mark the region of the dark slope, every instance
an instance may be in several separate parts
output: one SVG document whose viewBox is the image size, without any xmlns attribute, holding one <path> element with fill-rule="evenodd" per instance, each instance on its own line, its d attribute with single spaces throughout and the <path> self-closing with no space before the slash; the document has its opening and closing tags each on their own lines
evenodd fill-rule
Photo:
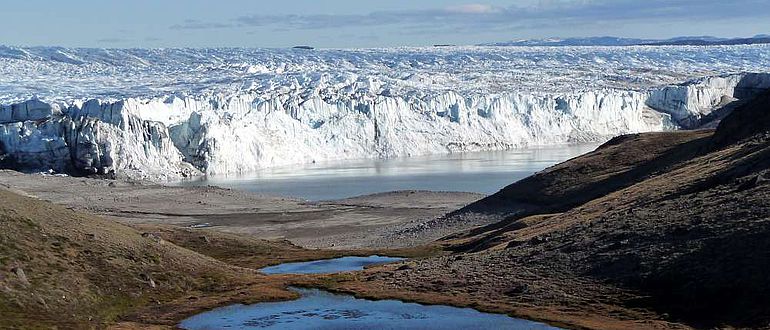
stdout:
<svg viewBox="0 0 770 330">
<path fill-rule="evenodd" d="M 557 165 L 503 188 L 501 191 L 461 209 L 452 214 L 459 214 L 469 212 L 500 215 L 549 213 L 563 211 L 639 181 L 653 173 L 662 170 L 685 159 L 691 158 L 712 132 L 706 131 L 684 131 L 680 132 L 639 134 L 616 137 L 603 145 L 593 152 Z"/>
<path fill-rule="evenodd" d="M 498 239 L 497 232 L 514 230 L 524 225 L 517 220 L 534 215 L 560 213 L 623 188 L 630 186 L 698 154 L 708 145 L 712 131 L 704 130 L 626 135 L 614 138 L 590 153 L 554 166 L 506 187 L 499 192 L 465 207 L 448 215 L 449 220 L 460 221 L 473 221 L 477 223 L 493 223 L 465 232 L 457 233 L 444 238 L 448 241 L 481 235 L 491 236 L 491 241 L 476 239 L 469 240 L 464 244 L 453 245 L 450 249 L 468 252 L 484 248 Z"/>
<path fill-rule="evenodd" d="M 727 117 L 721 121 L 716 133 L 714 134 L 713 143 L 715 147 L 723 147 L 741 140 L 757 135 L 761 135 L 767 132 L 770 125 L 770 111 L 766 108 L 770 101 L 770 90 L 757 96 L 752 103 L 737 109 Z"/>
<path fill-rule="evenodd" d="M 566 162 L 505 189 L 498 194 L 459 212 L 484 212 L 509 216 L 495 225 L 457 235 L 443 242 L 461 254 L 417 261 L 408 267 L 393 268 L 389 274 L 366 278 L 367 284 L 382 287 L 382 295 L 420 297 L 414 299 L 479 306 L 564 322 L 574 326 L 592 328 L 669 328 L 671 322 L 699 328 L 730 326 L 747 327 L 770 327 L 770 227 L 770 123 L 766 119 L 770 113 L 770 103 L 766 94 L 743 106 L 725 119 L 712 137 L 706 132 L 646 134 L 618 139 L 591 154 Z M 510 212 L 524 204 L 530 216 Z"/>
</svg>

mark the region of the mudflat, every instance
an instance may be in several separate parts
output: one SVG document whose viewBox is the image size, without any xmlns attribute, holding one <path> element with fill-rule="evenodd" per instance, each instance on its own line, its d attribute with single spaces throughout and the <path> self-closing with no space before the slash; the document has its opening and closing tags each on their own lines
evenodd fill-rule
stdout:
<svg viewBox="0 0 770 330">
<path fill-rule="evenodd" d="M 207 228 L 264 239 L 286 239 L 297 245 L 309 248 L 364 249 L 403 248 L 422 244 L 439 237 L 441 234 L 413 236 L 399 234 L 403 229 L 423 224 L 484 197 L 474 193 L 416 191 L 389 192 L 334 201 L 310 202 L 298 199 L 270 196 L 215 187 L 175 187 L 140 181 L 122 181 L 22 173 L 6 170 L 0 172 L 0 185 L 12 191 L 45 200 L 74 209 L 100 215 L 130 225 L 171 225 L 194 228 Z"/>
</svg>

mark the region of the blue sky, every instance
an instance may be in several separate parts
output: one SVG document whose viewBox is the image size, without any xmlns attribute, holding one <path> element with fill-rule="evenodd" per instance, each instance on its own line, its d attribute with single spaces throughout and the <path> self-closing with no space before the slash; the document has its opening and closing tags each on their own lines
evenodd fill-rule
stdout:
<svg viewBox="0 0 770 330">
<path fill-rule="evenodd" d="M 209 47 L 232 46 L 255 47 L 284 47 L 302 44 L 324 47 L 370 47 L 428 45 L 441 43 L 468 44 L 526 38 L 598 36 L 608 35 L 625 37 L 660 38 L 684 35 L 747 36 L 770 32 L 770 0 L 497 0 L 459 1 L 427 0 L 177 0 L 11 0 L 0 4 L 0 44 L 28 46 L 35 45 L 54 45 L 76 47 Z"/>
</svg>

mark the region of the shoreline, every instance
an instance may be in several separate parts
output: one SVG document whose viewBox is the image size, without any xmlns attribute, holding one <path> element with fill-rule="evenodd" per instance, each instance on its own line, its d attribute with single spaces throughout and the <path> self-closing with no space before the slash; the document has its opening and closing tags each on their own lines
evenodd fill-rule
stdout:
<svg viewBox="0 0 770 330">
<path fill-rule="evenodd" d="M 262 274 L 257 268 L 245 267 L 250 271 L 254 271 L 261 275 L 263 282 L 250 286 L 242 287 L 219 294 L 211 294 L 196 298 L 193 306 L 177 306 L 173 303 L 164 307 L 171 307 L 172 311 L 159 316 L 159 319 L 171 322 L 151 323 L 145 323 L 145 318 L 151 319 L 156 316 L 154 308 L 141 309 L 128 318 L 110 326 L 109 329 L 143 329 L 156 326 L 177 329 L 179 324 L 187 318 L 219 308 L 235 304 L 249 305 L 254 304 L 295 300 L 301 298 L 298 294 L 290 290 L 291 287 L 303 287 L 303 283 L 321 281 L 328 275 L 316 274 Z M 374 253 L 387 256 L 398 256 L 407 258 L 435 256 L 431 249 L 414 248 L 416 249 L 368 251 L 345 251 L 337 255 L 336 251 L 304 250 L 310 255 L 303 255 L 297 258 L 285 254 L 286 259 L 279 262 L 274 260 L 263 264 L 267 266 L 290 262 L 298 262 L 330 259 L 345 256 L 362 256 Z M 260 298 L 245 296 L 243 292 L 252 288 L 258 290 Z M 272 291 L 272 295 L 265 297 L 263 290 Z M 325 290 L 323 286 L 312 286 L 312 288 Z M 346 271 L 342 276 L 351 273 Z"/>
<path fill-rule="evenodd" d="M 309 248 L 360 249 L 403 248 L 430 241 L 421 237 L 400 239 L 394 236 L 399 228 L 420 225 L 484 197 L 480 194 L 455 192 L 403 191 L 374 194 L 333 201 L 320 201 L 314 202 L 210 186 L 200 187 L 174 187 L 145 182 L 24 174 L 3 169 L 0 173 L 0 183 L 9 189 L 75 209 L 89 212 L 127 225 L 143 225 L 164 224 L 184 227 L 205 224 L 207 228 L 265 239 L 286 239 L 298 245 Z"/>
</svg>

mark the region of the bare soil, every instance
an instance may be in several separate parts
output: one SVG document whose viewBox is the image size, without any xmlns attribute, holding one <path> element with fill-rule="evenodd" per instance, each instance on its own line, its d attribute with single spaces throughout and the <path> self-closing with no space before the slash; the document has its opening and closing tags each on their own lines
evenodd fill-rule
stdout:
<svg viewBox="0 0 770 330">
<path fill-rule="evenodd" d="M 189 227 L 209 227 L 226 232 L 264 239 L 286 239 L 297 245 L 310 248 L 351 249 L 375 249 L 412 247 L 430 242 L 430 239 L 401 239 L 390 234 L 408 224 L 428 221 L 484 197 L 480 194 L 449 192 L 406 191 L 377 194 L 336 201 L 310 202 L 295 199 L 262 195 L 215 187 L 173 187 L 144 182 L 131 182 L 96 179 L 24 174 L 8 170 L 0 172 L 0 186 L 13 191 L 109 218 L 125 224 L 136 225 L 156 224 Z"/>
</svg>

